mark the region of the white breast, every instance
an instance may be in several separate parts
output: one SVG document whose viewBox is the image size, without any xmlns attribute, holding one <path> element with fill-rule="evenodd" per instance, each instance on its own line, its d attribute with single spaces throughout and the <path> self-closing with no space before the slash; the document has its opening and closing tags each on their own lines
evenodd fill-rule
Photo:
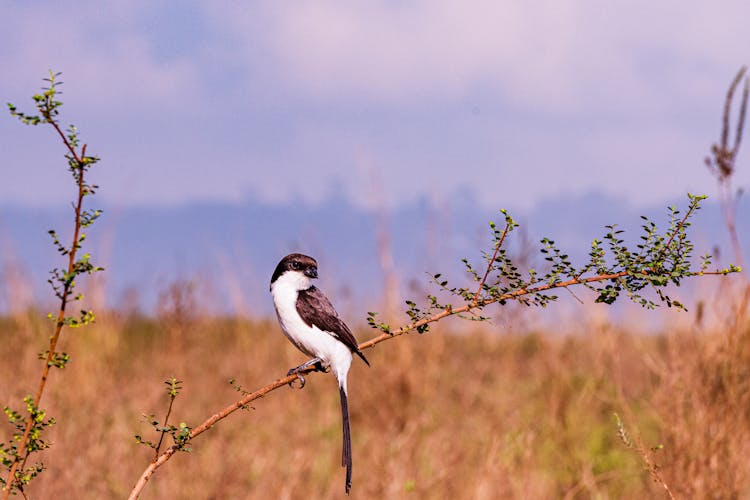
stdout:
<svg viewBox="0 0 750 500">
<path fill-rule="evenodd" d="M 298 296 L 298 290 L 309 288 L 310 280 L 301 273 L 287 272 L 277 279 L 271 287 L 271 291 L 277 315 L 283 332 L 295 346 L 307 355 L 321 359 L 325 366 L 329 366 L 341 385 L 346 389 L 346 377 L 352 361 L 352 355 L 348 347 L 328 333 L 321 330 L 315 326 L 309 326 L 301 317 L 297 310 L 296 304 Z"/>
</svg>

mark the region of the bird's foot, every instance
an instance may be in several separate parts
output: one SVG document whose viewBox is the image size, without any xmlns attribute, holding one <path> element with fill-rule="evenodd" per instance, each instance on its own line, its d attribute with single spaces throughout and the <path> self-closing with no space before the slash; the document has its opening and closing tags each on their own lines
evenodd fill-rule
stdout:
<svg viewBox="0 0 750 500">
<path fill-rule="evenodd" d="M 296 367 L 291 369 L 287 372 L 287 376 L 294 374 L 296 374 L 298 379 L 300 382 L 300 390 L 304 387 L 306 382 L 305 378 L 302 373 L 311 367 L 314 367 L 314 371 L 326 372 L 326 368 L 323 366 L 322 361 L 318 358 L 314 358 Z M 293 385 L 293 380 L 289 384 L 291 388 Z"/>
</svg>

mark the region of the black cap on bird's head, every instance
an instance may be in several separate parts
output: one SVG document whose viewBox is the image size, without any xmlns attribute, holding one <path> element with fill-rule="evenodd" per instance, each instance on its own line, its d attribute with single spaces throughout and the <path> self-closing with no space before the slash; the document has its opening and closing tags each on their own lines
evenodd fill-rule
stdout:
<svg viewBox="0 0 750 500">
<path fill-rule="evenodd" d="M 313 279 L 318 278 L 317 263 L 315 259 L 306 255 L 298 253 L 294 253 L 286 256 L 279 262 L 271 278 L 271 285 L 283 274 L 288 271 L 295 271 L 303 273 L 306 276 Z"/>
</svg>

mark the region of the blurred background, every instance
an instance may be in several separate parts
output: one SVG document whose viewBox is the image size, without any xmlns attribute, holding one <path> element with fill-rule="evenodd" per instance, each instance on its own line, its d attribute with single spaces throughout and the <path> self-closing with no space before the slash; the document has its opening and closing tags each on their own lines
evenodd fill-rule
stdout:
<svg viewBox="0 0 750 500">
<path fill-rule="evenodd" d="M 363 325 L 366 311 L 380 311 L 400 325 L 403 299 L 421 299 L 430 275 L 439 272 L 463 285 L 461 257 L 478 261 L 491 240 L 487 224 L 506 207 L 523 226 L 509 248 L 528 267 L 543 265 L 536 243 L 547 235 L 581 264 L 606 224 L 620 223 L 635 242 L 642 213 L 665 227 L 668 205 L 687 206 L 686 192 L 710 195 L 692 228 L 697 254 L 712 253 L 722 266 L 747 261 L 748 205 L 739 192 L 750 183 L 750 171 L 742 147 L 727 185 L 740 245 L 732 244 L 716 181 L 703 161 L 720 135 L 727 87 L 747 59 L 749 3 L 731 0 L 720 5 L 640 1 L 604 6 L 592 1 L 534 3 L 425 1 L 403 2 L 135 2 L 5 2 L 0 40 L 0 98 L 27 110 L 49 69 L 63 72 L 63 122 L 78 125 L 90 153 L 103 158 L 91 173 L 100 190 L 88 205 L 105 211 L 88 235 L 85 248 L 106 271 L 81 284 L 99 322 L 65 339 L 74 362 L 56 378 L 47 404 L 61 422 L 37 491 L 43 496 L 116 497 L 125 495 L 150 456 L 131 443 L 142 413 L 163 413 L 166 407 L 160 382 L 173 373 L 186 382 L 181 417 L 193 425 L 237 396 L 225 382 L 232 376 L 254 389 L 302 361 L 275 326 L 268 286 L 272 270 L 283 255 L 298 250 L 319 259 L 322 287 L 362 340 L 373 334 Z M 482 325 L 451 322 L 426 337 L 403 339 L 376 347 L 372 370 L 355 369 L 352 405 L 355 440 L 354 496 L 598 498 L 664 494 L 641 457 L 618 439 L 611 412 L 618 411 L 649 446 L 664 445 L 655 457 L 674 493 L 693 497 L 750 495 L 747 364 L 746 277 L 696 280 L 676 293 L 690 312 L 648 311 L 624 302 L 611 308 L 567 295 L 544 312 L 511 306 L 491 311 L 493 321 Z M 344 478 L 338 467 L 338 408 L 333 387 L 316 377 L 306 389 L 259 401 L 256 412 L 233 418 L 157 474 L 147 498 L 190 498 L 339 496 Z M 46 230 L 70 234 L 73 188 L 54 131 L 23 126 L 8 116 L 0 120 L 0 306 L 2 338 L 0 402 L 15 401 L 31 390 L 50 325 L 40 320 L 55 304 L 46 283 L 49 269 L 60 264 Z M 731 114 L 733 134 L 739 96 Z"/>
<path fill-rule="evenodd" d="M 329 293 L 352 294 L 357 301 L 376 302 L 383 285 L 377 231 L 390 233 L 386 242 L 402 286 L 462 257 L 473 257 L 486 236 L 486 223 L 505 207 L 522 223 L 532 242 L 549 235 L 576 256 L 610 223 L 626 224 L 642 213 L 661 215 L 668 204 L 684 204 L 686 192 L 716 195 L 715 185 L 702 161 L 719 135 L 722 103 L 729 83 L 743 62 L 749 37 L 741 25 L 750 8 L 742 2 L 686 8 L 678 2 L 640 3 L 604 9 L 594 2 L 550 2 L 525 6 L 491 2 L 362 2 L 343 6 L 331 1 L 288 6 L 274 2 L 182 2 L 173 5 L 138 2 L 85 2 L 72 9 L 56 2 L 12 3 L 2 7 L 9 22 L 0 35 L 0 58 L 8 70 L 0 86 L 3 100 L 25 107 L 48 70 L 63 71 L 65 118 L 79 127 L 91 150 L 105 161 L 91 174 L 101 189 L 93 204 L 107 214 L 92 231 L 92 251 L 106 268 L 106 306 L 153 309 L 159 284 L 181 277 L 215 281 L 213 308 L 236 313 L 270 309 L 264 286 L 281 255 L 298 250 L 319 257 Z M 0 242 L 5 263 L 43 284 L 53 251 L 46 241 L 48 228 L 63 230 L 72 189 L 52 135 L 0 119 L 5 180 L 0 185 Z M 700 223 L 706 246 L 722 241 L 709 214 Z M 27 304 L 49 296 L 35 285 L 28 296 L 12 298 Z M 738 168 L 734 184 L 744 187 L 750 180 L 750 169 Z M 344 278 L 355 274 L 367 282 L 356 285 Z"/>
</svg>

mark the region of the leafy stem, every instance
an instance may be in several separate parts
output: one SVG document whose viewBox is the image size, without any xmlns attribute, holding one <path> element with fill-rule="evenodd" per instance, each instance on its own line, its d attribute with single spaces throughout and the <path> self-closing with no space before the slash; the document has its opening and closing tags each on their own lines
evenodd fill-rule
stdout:
<svg viewBox="0 0 750 500">
<path fill-rule="evenodd" d="M 178 450 L 189 452 L 190 448 L 186 446 L 191 429 L 183 421 L 177 426 L 168 423 L 171 415 L 174 402 L 182 389 L 182 382 L 173 376 L 168 379 L 164 382 L 167 387 L 167 393 L 169 397 L 169 404 L 162 426 L 154 415 L 143 415 L 147 421 L 159 435 L 159 440 L 155 443 L 146 440 L 140 435 L 135 436 L 136 442 L 150 448 L 154 449 L 154 462 L 158 459 L 163 441 L 167 434 L 171 436 L 174 443 Z"/>
<path fill-rule="evenodd" d="M 503 244 L 508 233 L 514 229 L 517 225 L 504 209 L 500 211 L 505 215 L 506 221 L 506 225 L 499 238 L 497 236 L 496 227 L 493 221 L 489 224 L 495 233 L 496 239 L 496 243 L 493 255 L 488 262 L 494 263 Z M 487 268 L 478 286 L 472 302 L 475 306 L 478 304 L 482 290 L 492 269 L 491 263 Z"/>
<path fill-rule="evenodd" d="M 26 465 L 31 454 L 48 446 L 39 436 L 46 426 L 52 424 L 44 420 L 44 411 L 38 408 L 52 367 L 63 368 L 69 360 L 68 354 L 55 351 L 64 326 L 79 327 L 94 321 L 94 314 L 89 310 L 82 309 L 78 317 L 67 316 L 66 312 L 71 300 L 81 300 L 82 294 L 73 295 L 76 277 L 82 274 L 91 274 L 103 269 L 90 263 L 90 257 L 88 253 L 78 259 L 78 253 L 86 237 L 82 229 L 91 225 L 102 212 L 98 210 L 90 212 L 83 209 L 85 196 L 94 194 L 98 186 L 88 184 L 85 179 L 88 169 L 99 161 L 98 157 L 87 156 L 85 143 L 79 148 L 78 130 L 72 124 L 65 133 L 57 120 L 62 102 L 58 100 L 60 81 L 56 78 L 60 75 L 51 71 L 45 80 L 50 85 L 32 97 L 39 115 L 31 115 L 18 111 L 14 104 L 7 104 L 11 115 L 28 125 L 49 124 L 60 137 L 67 151 L 65 155 L 69 171 L 74 179 L 77 191 L 73 205 L 74 213 L 73 236 L 69 246 L 62 245 L 54 230 L 50 231 L 54 245 L 60 254 L 68 258 L 65 270 L 55 269 L 51 271 L 51 277 L 48 281 L 60 302 L 57 313 L 47 315 L 55 322 L 49 341 L 49 347 L 41 356 L 44 362 L 36 393 L 33 398 L 29 396 L 25 399 L 28 415 L 22 430 L 17 426 L 13 445 L 0 444 L 3 465 L 8 467 L 7 479 L 2 480 L 2 499 L 6 500 L 14 488 L 22 493 L 24 486 L 43 469 L 43 464 L 36 464 L 27 470 Z M 17 422 L 19 414 L 6 407 L 6 414 L 11 422 Z"/>
</svg>

